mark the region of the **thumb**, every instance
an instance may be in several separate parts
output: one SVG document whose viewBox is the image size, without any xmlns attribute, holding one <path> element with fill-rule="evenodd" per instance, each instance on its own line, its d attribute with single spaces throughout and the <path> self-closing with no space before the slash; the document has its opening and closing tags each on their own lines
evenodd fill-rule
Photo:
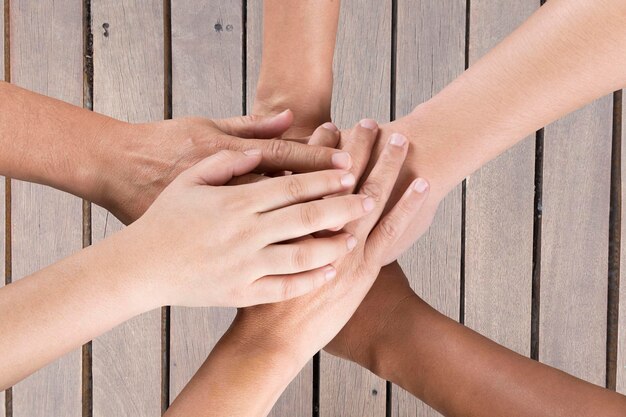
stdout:
<svg viewBox="0 0 626 417">
<path fill-rule="evenodd" d="M 267 139 L 279 137 L 290 127 L 293 121 L 293 114 L 290 110 L 286 110 L 276 115 L 266 116 L 249 115 L 217 120 L 214 121 L 218 128 L 222 130 L 223 132 L 232 136 L 243 138 L 250 138 Z"/>
<path fill-rule="evenodd" d="M 195 185 L 206 185 L 217 186 L 224 185 L 234 177 L 249 173 L 259 165 L 262 155 L 260 150 L 250 150 L 243 152 L 223 150 L 199 162 L 181 174 L 180 178 L 188 183 Z"/>
</svg>

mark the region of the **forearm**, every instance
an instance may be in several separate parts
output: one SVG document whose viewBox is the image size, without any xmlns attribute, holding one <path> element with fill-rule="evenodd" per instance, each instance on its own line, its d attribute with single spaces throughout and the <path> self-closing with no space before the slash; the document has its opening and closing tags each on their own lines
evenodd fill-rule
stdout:
<svg viewBox="0 0 626 417">
<path fill-rule="evenodd" d="M 301 0 L 265 0 L 263 13 L 264 23 L 262 62 L 254 107 L 255 114 L 268 114 L 290 108 L 295 114 L 295 126 L 315 127 L 330 120 L 330 110 L 333 78 L 332 67 L 340 4 L 340 0 L 323 0 L 319 1 Z"/>
<path fill-rule="evenodd" d="M 236 326 L 232 327 L 216 346 L 199 370 L 176 399 L 166 413 L 165 417 L 186 416 L 243 416 L 247 417 L 266 416 L 280 395 L 306 362 L 295 363 L 290 356 L 281 353 L 282 347 L 266 346 L 263 339 L 246 342 L 245 336 L 240 334 Z"/>
<path fill-rule="evenodd" d="M 401 386 L 447 416 L 484 416 L 503 415 L 520 417 L 587 416 L 591 415 L 622 416 L 626 413 L 626 397 L 578 379 L 555 369 L 517 354 L 487 339 L 437 312 L 416 296 L 405 299 L 394 311 L 378 341 L 372 348 L 368 366 L 379 375 Z"/>
<path fill-rule="evenodd" d="M 398 130 L 411 138 L 412 146 L 407 164 L 431 182 L 431 195 L 444 195 L 466 176 L 528 135 L 545 125 L 595 99 L 626 85 L 626 57 L 623 53 L 626 43 L 626 3 L 619 0 L 586 1 L 582 0 L 550 0 L 526 22 L 435 97 L 417 108 L 414 112 L 392 124 L 382 127 L 383 135 Z"/>
<path fill-rule="evenodd" d="M 59 357 L 126 320 L 147 310 L 147 299 L 139 296 L 148 288 L 139 288 L 131 277 L 132 266 L 125 261 L 128 250 L 114 237 L 82 251 L 32 275 L 19 280 L 0 289 L 0 361 L 0 390 L 8 387 Z"/>
<path fill-rule="evenodd" d="M 61 101 L 37 94 L 8 83 L 0 82 L 0 170 L 0 174 L 17 179 L 48 185 L 90 200 L 97 200 L 107 170 L 112 167 L 104 165 L 105 156 L 113 154 L 115 150 L 101 142 L 101 132 L 124 123 Z"/>
</svg>

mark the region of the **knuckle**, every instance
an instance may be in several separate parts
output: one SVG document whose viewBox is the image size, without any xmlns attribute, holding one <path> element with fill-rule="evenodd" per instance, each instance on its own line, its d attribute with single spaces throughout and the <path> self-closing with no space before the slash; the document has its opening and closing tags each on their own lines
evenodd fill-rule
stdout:
<svg viewBox="0 0 626 417">
<path fill-rule="evenodd" d="M 301 200 L 304 196 L 306 192 L 306 187 L 302 180 L 296 177 L 292 176 L 287 180 L 285 194 L 288 201 L 293 204 L 294 203 Z"/>
<path fill-rule="evenodd" d="M 301 207 L 300 212 L 300 219 L 303 226 L 307 228 L 314 229 L 318 227 L 320 220 L 320 214 L 319 210 L 315 205 L 311 204 L 306 204 Z"/>
<path fill-rule="evenodd" d="M 382 185 L 379 181 L 375 180 L 369 180 L 361 187 L 361 192 L 373 198 L 376 202 L 380 202 L 381 199 L 384 194 L 384 191 Z"/>
<path fill-rule="evenodd" d="M 301 247 L 298 247 L 293 250 L 291 258 L 292 266 L 297 269 L 300 270 L 307 268 L 310 263 L 311 257 L 309 252 L 305 249 Z"/>
<path fill-rule="evenodd" d="M 397 224 L 391 217 L 387 217 L 380 220 L 379 227 L 383 238 L 387 241 L 393 241 L 397 237 L 399 232 Z"/>
<path fill-rule="evenodd" d="M 277 165 L 281 165 L 285 163 L 288 159 L 292 151 L 292 147 L 289 142 L 278 139 L 272 139 L 268 141 L 268 150 L 270 159 Z"/>
<path fill-rule="evenodd" d="M 292 297 L 292 296 L 294 289 L 293 285 L 290 279 L 282 279 L 279 290 L 279 296 L 281 300 L 286 300 Z"/>
</svg>

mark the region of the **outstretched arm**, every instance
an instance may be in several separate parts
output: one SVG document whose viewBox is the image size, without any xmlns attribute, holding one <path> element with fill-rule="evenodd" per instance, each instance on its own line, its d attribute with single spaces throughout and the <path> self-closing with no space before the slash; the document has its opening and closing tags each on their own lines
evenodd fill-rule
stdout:
<svg viewBox="0 0 626 417">
<path fill-rule="evenodd" d="M 359 363 L 378 375 L 399 385 L 448 417 L 467 416 L 481 417 L 506 415 L 514 417 L 597 416 L 616 417 L 626 415 L 626 397 L 584 381 L 513 352 L 450 319 L 433 309 L 415 294 L 398 264 L 394 263 L 382 270 L 376 282 L 355 314 L 339 335 L 326 349 L 331 353 Z"/>
<path fill-rule="evenodd" d="M 403 240 L 387 260 L 392 261 L 417 238 L 428 226 L 439 202 L 448 192 L 466 176 L 541 127 L 597 98 L 626 86 L 626 55 L 622 52 L 626 46 L 626 2 L 619 0 L 550 0 L 509 36 L 432 99 L 420 105 L 410 114 L 380 128 L 383 138 L 394 132 L 401 132 L 411 139 L 411 147 L 396 196 L 417 172 L 431 182 L 431 194 L 425 211 L 431 214 L 416 220 Z M 409 84 L 400 88 L 412 88 Z"/>
<path fill-rule="evenodd" d="M 293 114 L 289 112 L 266 118 L 249 116 L 223 120 L 188 118 L 141 124 L 125 123 L 0 81 L 0 174 L 17 179 L 45 184 L 74 194 L 103 206 L 125 223 L 133 222 L 147 209 L 157 196 L 178 174 L 204 158 L 224 149 L 233 150 L 260 149 L 264 155 L 260 170 L 289 170 L 299 172 L 333 168 L 350 168 L 347 154 L 338 158 L 345 163 L 333 163 L 333 156 L 340 151 L 288 141 L 264 140 L 279 136 L 291 125 Z"/>
<path fill-rule="evenodd" d="M 322 200 L 318 198 L 345 191 L 354 185 L 356 177 L 343 170 L 329 170 L 306 174 L 270 178 L 260 183 L 219 187 L 234 177 L 248 173 L 261 163 L 261 151 L 245 152 L 221 151 L 186 170 L 166 188 L 142 217 L 127 228 L 105 240 L 51 266 L 0 289 L 0 390 L 7 387 L 63 354 L 133 316 L 164 305 L 239 307 L 279 301 L 298 296 L 320 287 L 337 275 L 331 264 L 354 247 L 353 239 L 346 234 L 302 240 L 297 239 L 325 229 L 337 228 L 369 213 L 362 197 L 350 194 Z M 218 215 L 206 216 L 207 211 Z"/>
<path fill-rule="evenodd" d="M 290 137 L 308 136 L 317 126 L 330 121 L 331 102 L 333 82 L 332 67 L 339 13 L 340 0 L 303 1 L 299 0 L 265 0 L 263 11 L 263 51 L 262 62 L 253 110 L 253 114 L 264 115 L 275 114 L 288 108 L 294 112 L 294 122 L 287 134 Z"/>
</svg>

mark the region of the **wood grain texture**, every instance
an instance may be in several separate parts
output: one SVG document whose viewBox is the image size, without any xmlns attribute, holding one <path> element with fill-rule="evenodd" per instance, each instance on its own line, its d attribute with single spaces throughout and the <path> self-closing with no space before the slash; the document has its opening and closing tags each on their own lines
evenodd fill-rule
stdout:
<svg viewBox="0 0 626 417">
<path fill-rule="evenodd" d="M 247 113 L 251 115 L 259 74 L 262 55 L 263 31 L 263 0 L 252 0 L 247 2 L 246 67 L 246 95 Z M 310 360 L 287 388 L 276 403 L 268 416 L 273 417 L 284 417 L 289 416 L 300 417 L 311 416 L 313 408 L 313 364 Z"/>
<path fill-rule="evenodd" d="M 240 1 L 225 2 L 214 0 L 186 0 L 172 2 L 172 89 L 173 117 L 194 115 L 215 118 L 240 115 L 242 108 L 242 6 Z M 231 323 L 235 313 L 234 309 L 212 308 L 183 308 L 173 307 L 171 311 L 170 366 L 170 401 L 174 400 L 206 358 L 213 347 Z"/>
<path fill-rule="evenodd" d="M 429 99 L 450 82 L 463 72 L 465 60 L 465 27 L 466 7 L 465 0 L 456 0 L 449 2 L 416 1 L 402 0 L 398 2 L 396 98 L 397 117 L 403 117 L 419 104 Z M 415 291 L 436 309 L 454 319 L 459 320 L 460 290 L 462 189 L 459 185 L 443 201 L 429 230 L 401 257 L 400 262 Z M 394 386 L 392 390 L 392 416 L 435 416 L 439 414 L 400 387 Z"/>
<path fill-rule="evenodd" d="M 69 0 L 50 2 L 35 2 L 24 0 L 12 0 L 10 10 L 11 76 L 13 84 L 78 105 L 82 104 L 82 14 L 81 5 Z M 82 248 L 82 204 L 80 199 L 47 187 L 18 181 L 12 181 L 12 279 L 16 280 L 32 273 Z M 81 416 L 81 355 L 79 348 L 42 369 L 13 387 L 13 417 Z"/>
<path fill-rule="evenodd" d="M 465 297 L 465 324 L 473 329 L 498 343 L 526 356 L 530 355 L 533 250 L 535 158 L 535 137 L 530 137 L 471 175 L 466 182 Z M 469 60 L 470 66 L 503 39 L 530 16 L 539 6 L 538 0 L 472 0 L 471 5 L 469 45 Z"/>
<path fill-rule="evenodd" d="M 120 3 L 114 0 L 92 1 L 92 21 L 94 44 L 94 110 L 129 122 L 143 122 L 163 119 L 164 109 L 164 67 L 163 2 L 159 0 L 145 0 Z M 92 345 L 93 369 L 93 417 L 128 416 L 161 416 L 161 317 L 159 309 L 135 318 L 94 340 Z M 92 214 L 92 239 L 96 242 L 109 236 L 122 228 L 122 224 L 102 208 L 94 206 Z"/>
<path fill-rule="evenodd" d="M 374 118 L 381 123 L 389 121 L 390 111 L 390 100 L 391 20 L 391 0 L 365 0 L 360 2 L 346 1 L 341 3 L 340 23 L 335 57 L 334 70 L 333 120 L 342 128 L 351 127 L 364 117 Z M 376 416 L 385 416 L 386 396 L 386 382 L 356 365 L 322 352 L 320 370 L 320 407 L 319 412 L 321 417 Z"/>
<path fill-rule="evenodd" d="M 623 108 L 621 123 L 622 128 L 621 147 L 621 242 L 620 249 L 621 253 L 620 260 L 620 279 L 619 302 L 618 342 L 617 371 L 616 388 L 619 393 L 626 394 L 626 241 L 624 240 L 626 237 L 626 131 L 624 128 L 626 125 L 626 108 Z"/>
<path fill-rule="evenodd" d="M 545 128 L 543 188 L 543 217 L 542 222 L 539 360 L 590 382 L 601 385 L 605 384 L 606 348 L 608 241 L 612 124 L 612 96 L 606 96 Z"/>
<path fill-rule="evenodd" d="M 0 175 L 0 288 L 4 286 L 6 278 L 5 274 L 6 266 L 6 260 L 5 256 L 6 246 L 6 232 L 5 227 L 6 223 L 5 188 L 5 178 Z M 4 59 L 5 52 L 4 47 L 5 39 L 4 16 L 4 7 L 0 7 L 0 80 L 5 80 L 4 68 L 5 64 Z M 0 417 L 5 417 L 5 392 L 0 390 Z"/>
</svg>

